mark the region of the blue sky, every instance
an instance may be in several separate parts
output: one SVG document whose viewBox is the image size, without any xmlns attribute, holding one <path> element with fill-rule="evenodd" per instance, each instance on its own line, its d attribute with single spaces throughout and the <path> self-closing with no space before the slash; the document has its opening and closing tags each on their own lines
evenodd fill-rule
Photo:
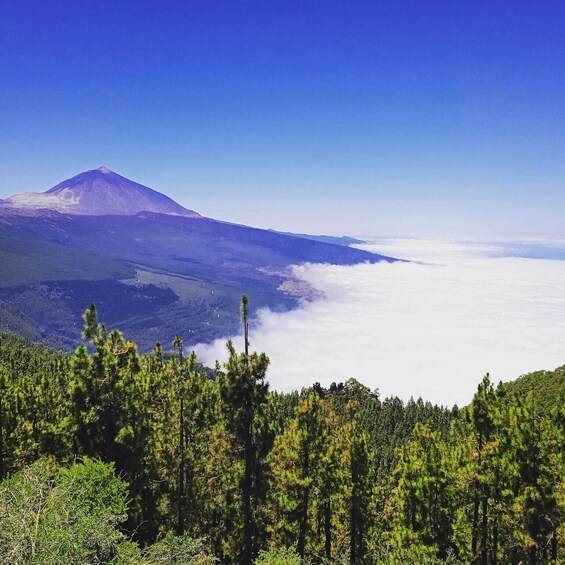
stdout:
<svg viewBox="0 0 565 565">
<path fill-rule="evenodd" d="M 0 198 L 28 190 L 45 190 L 63 179 L 101 164 L 170 195 L 182 204 L 214 217 L 264 227 L 321 233 L 479 237 L 563 236 L 565 195 L 565 2 L 428 2 L 278 1 L 150 2 L 46 2 L 7 1 L 0 5 Z"/>
</svg>

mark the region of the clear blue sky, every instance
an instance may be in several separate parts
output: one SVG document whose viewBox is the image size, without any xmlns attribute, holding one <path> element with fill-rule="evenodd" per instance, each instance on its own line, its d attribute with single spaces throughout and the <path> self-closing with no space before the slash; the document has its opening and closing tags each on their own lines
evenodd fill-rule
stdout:
<svg viewBox="0 0 565 565">
<path fill-rule="evenodd" d="M 323 233 L 471 236 L 565 235 L 565 1 L 370 1 L 151 1 L 8 1 L 0 3 L 0 198 L 28 190 L 45 190 L 63 179 L 101 164 L 170 195 L 186 206 L 215 217 L 265 227 Z"/>
</svg>

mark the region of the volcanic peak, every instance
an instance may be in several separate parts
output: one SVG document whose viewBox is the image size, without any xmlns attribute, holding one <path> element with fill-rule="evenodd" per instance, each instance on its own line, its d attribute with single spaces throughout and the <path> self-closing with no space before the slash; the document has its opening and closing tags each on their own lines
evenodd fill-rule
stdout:
<svg viewBox="0 0 565 565">
<path fill-rule="evenodd" d="M 139 183 L 130 180 L 112 171 L 106 166 L 84 172 L 62 182 L 42 193 L 32 192 L 15 195 L 7 200 L 19 210 L 36 210 L 45 209 L 72 215 L 134 215 L 141 212 L 150 212 L 195 217 L 200 217 L 198 213 L 185 208 L 167 196 Z"/>
</svg>

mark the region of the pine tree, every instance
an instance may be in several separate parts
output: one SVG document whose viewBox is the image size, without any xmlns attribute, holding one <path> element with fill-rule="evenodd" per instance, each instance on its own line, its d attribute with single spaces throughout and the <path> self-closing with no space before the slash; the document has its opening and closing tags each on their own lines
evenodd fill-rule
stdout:
<svg viewBox="0 0 565 565">
<path fill-rule="evenodd" d="M 240 558 L 241 565 L 250 565 L 257 554 L 258 549 L 257 545 L 259 533 L 257 526 L 257 507 L 259 500 L 259 490 L 263 479 L 260 457 L 262 438 L 262 432 L 260 419 L 267 402 L 268 383 L 264 382 L 269 361 L 266 354 L 248 353 L 247 299 L 244 295 L 242 302 L 243 321 L 245 332 L 245 353 L 238 354 L 230 340 L 227 345 L 229 357 L 222 370 L 218 371 L 219 386 L 228 429 L 232 433 L 237 449 L 241 451 L 244 466 L 244 470 L 240 486 L 241 492 L 243 527 L 243 535 Z"/>
<path fill-rule="evenodd" d="M 272 519 L 274 523 L 271 529 L 273 541 L 279 546 L 294 546 L 302 560 L 312 548 L 312 521 L 314 503 L 322 488 L 322 465 L 328 449 L 326 416 L 323 402 L 314 391 L 306 391 L 301 398 L 297 407 L 295 418 L 290 422 L 285 430 L 277 439 L 268 459 L 271 478 L 270 486 Z"/>
<path fill-rule="evenodd" d="M 471 412 L 476 444 L 473 456 L 476 461 L 476 477 L 474 488 L 472 539 L 472 546 L 471 551 L 474 558 L 474 563 L 480 563 L 484 565 L 488 565 L 488 513 L 490 492 L 487 474 L 488 468 L 488 444 L 494 431 L 494 416 L 493 412 L 496 401 L 496 397 L 494 389 L 487 374 L 480 385 L 473 399 Z"/>
<path fill-rule="evenodd" d="M 184 391 L 183 382 L 184 378 L 183 371 L 183 343 L 178 333 L 172 343 L 177 350 L 177 367 L 179 386 L 179 426 L 179 437 L 178 441 L 179 451 L 179 466 L 178 489 L 178 512 L 177 535 L 184 535 L 185 527 L 184 522 L 185 488 L 184 484 L 185 476 L 185 441 L 184 437 L 185 433 L 184 412 Z"/>
</svg>

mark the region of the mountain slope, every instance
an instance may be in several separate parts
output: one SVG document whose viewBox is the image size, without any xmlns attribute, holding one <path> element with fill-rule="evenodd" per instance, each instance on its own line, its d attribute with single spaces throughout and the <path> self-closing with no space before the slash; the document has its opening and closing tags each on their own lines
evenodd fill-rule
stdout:
<svg viewBox="0 0 565 565">
<path fill-rule="evenodd" d="M 503 387 L 509 396 L 520 398 L 532 394 L 534 400 L 537 406 L 542 413 L 549 413 L 553 408 L 558 406 L 565 396 L 565 365 L 552 371 L 538 371 L 524 375 L 513 381 L 503 383 Z"/>
<path fill-rule="evenodd" d="M 96 303 L 101 316 L 110 326 L 119 327 L 140 343 L 142 350 L 150 350 L 158 340 L 168 347 L 176 333 L 182 333 L 187 345 L 231 335 L 239 330 L 239 303 L 242 293 L 250 296 L 252 313 L 262 306 L 281 311 L 296 307 L 301 300 L 314 298 L 317 294 L 303 285 L 294 284 L 290 265 L 308 262 L 344 265 L 394 259 L 347 247 L 214 220 L 188 211 L 177 213 L 176 203 L 148 188 L 152 206 L 164 203 L 165 214 L 146 211 L 133 214 L 129 199 L 122 199 L 132 185 L 141 186 L 115 174 L 98 170 L 80 174 L 54 188 L 45 195 L 73 194 L 77 201 L 66 214 L 56 210 L 61 201 L 55 201 L 55 208 L 0 206 L 0 328 L 19 330 L 29 337 L 61 347 L 72 349 L 80 338 L 82 326 L 81 314 L 90 303 Z M 88 194 L 99 190 L 105 197 L 93 203 L 88 198 Z M 120 178 L 103 184 L 97 181 L 109 174 Z M 103 209 L 109 213 L 100 215 L 92 213 Z"/>
<path fill-rule="evenodd" d="M 47 209 L 74 215 L 130 215 L 145 211 L 157 213 L 199 217 L 196 212 L 184 208 L 168 197 L 150 188 L 130 180 L 103 166 L 96 169 L 87 171 L 66 180 L 43 193 L 32 192 L 12 196 L 6 201 L 17 208 L 34 210 L 41 209 Z"/>
<path fill-rule="evenodd" d="M 298 233 L 286 232 L 279 232 L 278 233 L 285 235 L 329 243 L 338 245 L 351 246 L 349 245 L 360 244 L 365 243 L 365 241 L 347 236 L 337 236 L 315 235 Z"/>
</svg>

